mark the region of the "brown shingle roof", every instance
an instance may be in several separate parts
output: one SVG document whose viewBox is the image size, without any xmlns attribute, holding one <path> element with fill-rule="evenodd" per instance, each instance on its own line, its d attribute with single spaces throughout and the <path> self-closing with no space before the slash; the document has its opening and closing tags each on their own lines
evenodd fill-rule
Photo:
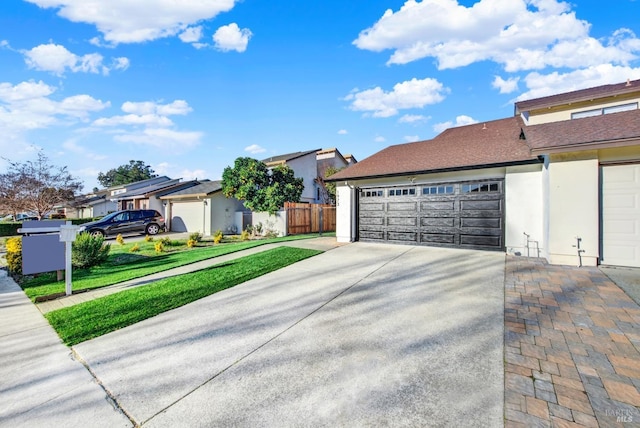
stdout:
<svg viewBox="0 0 640 428">
<path fill-rule="evenodd" d="M 515 104 L 515 114 L 517 115 L 523 112 L 528 111 L 556 106 L 570 103 L 574 103 L 607 97 L 618 96 L 624 94 L 636 92 L 640 92 L 640 80 L 635 80 L 621 83 L 606 85 L 569 92 L 528 100 L 517 102 Z"/>
<path fill-rule="evenodd" d="M 391 146 L 365 159 L 330 177 L 328 181 L 422 173 L 427 173 L 450 170 L 474 169 L 493 166 L 534 162 L 539 161 L 530 152 L 528 145 L 520 137 L 524 125 L 519 116 L 509 118 L 448 129 L 431 140 Z"/>
<path fill-rule="evenodd" d="M 531 147 L 533 153 L 547 153 L 552 151 L 585 150 L 592 148 L 599 148 L 606 144 L 608 146 L 640 144 L 640 109 L 585 118 L 527 126 L 524 130 L 528 142 Z"/>
</svg>

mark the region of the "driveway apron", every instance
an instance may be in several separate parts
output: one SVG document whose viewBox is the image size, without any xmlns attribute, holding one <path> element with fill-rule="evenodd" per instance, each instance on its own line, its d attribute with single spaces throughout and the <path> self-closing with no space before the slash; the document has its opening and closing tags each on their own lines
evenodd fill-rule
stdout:
<svg viewBox="0 0 640 428">
<path fill-rule="evenodd" d="M 503 352 L 504 254 L 487 252 L 358 243 L 341 247 L 116 332 L 75 346 L 73 351 L 90 366 L 93 373 L 125 413 L 136 423 L 151 426 L 426 426 L 498 426 L 503 424 Z"/>
</svg>

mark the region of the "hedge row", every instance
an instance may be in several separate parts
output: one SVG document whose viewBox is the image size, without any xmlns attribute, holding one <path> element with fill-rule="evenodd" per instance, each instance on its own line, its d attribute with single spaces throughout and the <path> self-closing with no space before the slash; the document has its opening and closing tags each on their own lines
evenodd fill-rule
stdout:
<svg viewBox="0 0 640 428">
<path fill-rule="evenodd" d="M 13 236 L 18 235 L 17 230 L 22 227 L 22 222 L 0 222 L 0 236 Z M 78 225 L 90 222 L 99 219 L 100 217 L 95 218 L 70 219 L 65 219 L 71 221 L 73 225 Z"/>
</svg>

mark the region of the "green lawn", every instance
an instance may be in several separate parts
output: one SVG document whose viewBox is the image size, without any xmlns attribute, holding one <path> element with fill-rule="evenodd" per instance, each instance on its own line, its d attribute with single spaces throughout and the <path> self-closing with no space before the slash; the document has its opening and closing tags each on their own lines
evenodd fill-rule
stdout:
<svg viewBox="0 0 640 428">
<path fill-rule="evenodd" d="M 186 241 L 173 241 L 171 245 L 165 246 L 165 253 L 156 253 L 154 249 L 155 241 L 132 243 L 121 245 L 115 242 L 111 244 L 111 250 L 108 260 L 102 265 L 87 269 L 73 269 L 73 288 L 74 292 L 107 286 L 200 261 L 243 250 L 270 243 L 317 237 L 317 235 L 297 235 L 280 238 L 233 242 L 214 245 L 210 242 L 202 242 L 200 247 L 186 248 Z M 20 284 L 29 298 L 33 300 L 39 297 L 52 295 L 65 292 L 65 281 L 56 281 L 55 271 L 32 278 L 25 278 Z M 136 244 L 140 247 L 140 251 L 134 253 L 130 252 L 131 247 Z"/>
<path fill-rule="evenodd" d="M 48 313 L 44 315 L 66 344 L 71 346 L 133 324 L 231 287 L 320 253 L 320 251 L 287 247 L 279 247 L 264 252 L 244 257 L 199 271 L 175 277 L 171 277 L 142 286 Z"/>
</svg>

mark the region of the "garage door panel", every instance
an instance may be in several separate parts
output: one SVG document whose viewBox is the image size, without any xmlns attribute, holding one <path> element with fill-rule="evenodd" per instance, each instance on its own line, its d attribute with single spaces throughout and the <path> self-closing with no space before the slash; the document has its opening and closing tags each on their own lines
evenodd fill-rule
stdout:
<svg viewBox="0 0 640 428">
<path fill-rule="evenodd" d="M 421 233 L 421 241 L 425 243 L 433 243 L 448 244 L 453 245 L 455 242 L 455 234 L 449 234 L 427 233 Z"/>
<path fill-rule="evenodd" d="M 501 200 L 462 200 L 461 203 L 461 211 L 471 211 L 475 210 L 480 211 L 487 211 L 489 210 L 499 212 L 501 211 Z"/>
<path fill-rule="evenodd" d="M 414 231 L 389 231 L 387 234 L 387 239 L 393 241 L 408 242 L 413 243 L 417 243 L 417 238 L 418 234 Z"/>
<path fill-rule="evenodd" d="M 421 211 L 423 212 L 432 210 L 451 211 L 455 209 L 455 201 L 426 201 L 421 203 Z"/>
<path fill-rule="evenodd" d="M 391 213 L 395 211 L 411 211 L 416 212 L 417 210 L 417 202 L 389 202 L 387 206 L 387 213 Z"/>
<path fill-rule="evenodd" d="M 171 212 L 171 230 L 175 232 L 203 232 L 203 217 L 204 219 L 203 205 L 202 201 L 194 201 L 192 202 L 176 202 L 172 203 Z"/>
<path fill-rule="evenodd" d="M 446 217 L 422 217 L 420 224 L 423 227 L 454 227 L 455 225 L 456 218 L 450 217 Z"/>
<path fill-rule="evenodd" d="M 377 225 L 382 226 L 384 223 L 385 218 L 383 217 L 361 217 L 360 219 L 361 225 Z"/>
<path fill-rule="evenodd" d="M 417 217 L 413 216 L 415 217 L 387 217 L 387 225 L 390 226 L 409 226 L 413 227 L 417 226 Z"/>
<path fill-rule="evenodd" d="M 360 194 L 359 231 L 361 240 L 414 243 L 426 245 L 446 246 L 503 250 L 503 232 L 503 188 L 501 179 L 466 183 L 448 183 L 426 186 L 403 186 L 362 190 Z M 375 211 L 375 218 L 384 217 L 383 225 L 377 220 L 372 220 Z"/>
<path fill-rule="evenodd" d="M 602 167 L 602 249 L 601 262 L 610 265 L 640 267 L 640 164 L 629 164 L 625 165 L 606 166 Z"/>
</svg>

